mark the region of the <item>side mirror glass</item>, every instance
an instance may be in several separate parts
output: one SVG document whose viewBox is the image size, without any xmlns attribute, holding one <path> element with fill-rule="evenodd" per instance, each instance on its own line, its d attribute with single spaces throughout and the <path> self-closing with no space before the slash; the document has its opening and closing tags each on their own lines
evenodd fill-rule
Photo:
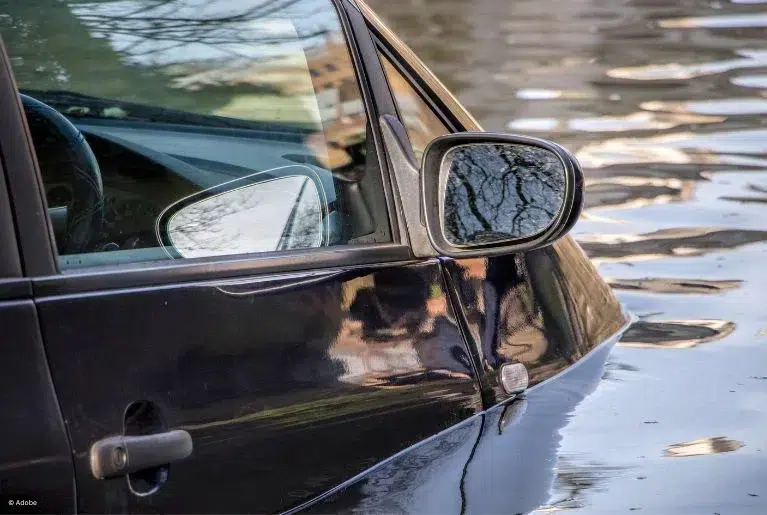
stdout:
<svg viewBox="0 0 767 515">
<path fill-rule="evenodd" d="M 440 253 L 454 257 L 490 255 L 528 250 L 550 244 L 569 230 L 577 219 L 582 202 L 582 173 L 574 157 L 558 145 L 543 140 L 503 134 L 477 133 L 462 133 L 436 138 L 427 149 L 422 170 L 422 187 L 426 225 L 431 242 Z"/>
<path fill-rule="evenodd" d="M 177 255 L 172 257 L 191 258 L 256 253 L 291 249 L 319 247 L 327 244 L 327 223 L 326 202 L 322 185 L 307 174 L 290 174 L 274 177 L 267 173 L 259 177 L 250 177 L 227 183 L 199 193 L 175 203 L 165 210 L 158 220 L 158 233 L 163 245 Z"/>
</svg>

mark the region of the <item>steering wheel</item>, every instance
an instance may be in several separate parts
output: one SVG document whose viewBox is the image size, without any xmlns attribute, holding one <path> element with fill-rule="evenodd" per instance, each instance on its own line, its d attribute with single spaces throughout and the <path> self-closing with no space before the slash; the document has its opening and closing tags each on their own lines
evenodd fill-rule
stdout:
<svg viewBox="0 0 767 515">
<path fill-rule="evenodd" d="M 56 242 L 59 254 L 75 254 L 89 251 L 101 229 L 104 209 L 104 195 L 100 170 L 95 156 L 81 132 L 65 117 L 52 107 L 29 96 L 22 94 L 20 95 L 35 148 L 40 169 L 44 178 L 51 178 L 66 183 L 71 187 L 72 197 L 67 207 L 65 228 L 56 232 Z"/>
</svg>

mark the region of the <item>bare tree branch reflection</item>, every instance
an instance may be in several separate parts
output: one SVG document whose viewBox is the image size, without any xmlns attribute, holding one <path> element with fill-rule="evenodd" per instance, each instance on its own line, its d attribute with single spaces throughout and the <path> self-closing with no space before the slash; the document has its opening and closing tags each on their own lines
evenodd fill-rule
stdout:
<svg viewBox="0 0 767 515">
<path fill-rule="evenodd" d="M 461 147 L 451 152 L 448 156 L 450 167 L 445 196 L 445 226 L 447 239 L 456 244 L 483 243 L 507 239 L 533 236 L 546 228 L 555 218 L 563 203 L 565 184 L 564 168 L 559 158 L 553 153 L 542 148 L 513 144 L 489 144 Z"/>
</svg>

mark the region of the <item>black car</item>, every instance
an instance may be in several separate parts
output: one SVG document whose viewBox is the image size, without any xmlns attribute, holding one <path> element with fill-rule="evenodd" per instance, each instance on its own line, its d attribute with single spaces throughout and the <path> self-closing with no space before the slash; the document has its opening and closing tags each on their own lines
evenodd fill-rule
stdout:
<svg viewBox="0 0 767 515">
<path fill-rule="evenodd" d="M 601 376 L 606 353 L 630 319 L 575 242 L 566 234 L 580 215 L 583 177 L 574 157 L 554 143 L 522 136 L 486 133 L 424 65 L 363 3 L 344 0 L 165 0 L 87 1 L 28 0 L 2 3 L 0 71 L 0 325 L 2 329 L 0 491 L 9 512 L 261 513 L 295 511 L 333 512 L 512 513 L 534 509 L 550 485 L 558 427 Z M 519 425 L 532 410 L 549 410 L 548 422 L 532 428 Z"/>
</svg>

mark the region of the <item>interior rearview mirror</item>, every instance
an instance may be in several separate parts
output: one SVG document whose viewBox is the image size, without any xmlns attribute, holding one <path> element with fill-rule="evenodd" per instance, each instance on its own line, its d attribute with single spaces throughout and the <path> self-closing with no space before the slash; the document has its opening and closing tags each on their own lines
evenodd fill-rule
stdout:
<svg viewBox="0 0 767 515">
<path fill-rule="evenodd" d="M 575 158 L 559 145 L 540 139 L 513 135 L 476 132 L 452 134 L 435 139 L 425 151 L 421 176 L 424 214 L 430 241 L 441 254 L 454 257 L 486 256 L 525 251 L 551 244 L 568 231 L 578 218 L 582 203 L 582 172 Z"/>
<path fill-rule="evenodd" d="M 274 171 L 264 172 L 223 184 L 188 197 L 168 207 L 157 220 L 158 236 L 163 246 L 178 257 L 189 258 L 244 254 L 325 246 L 328 242 L 328 221 L 326 190 L 310 173 L 296 173 L 297 168 L 309 169 L 292 166 L 278 169 L 283 175 L 275 175 Z"/>
</svg>

